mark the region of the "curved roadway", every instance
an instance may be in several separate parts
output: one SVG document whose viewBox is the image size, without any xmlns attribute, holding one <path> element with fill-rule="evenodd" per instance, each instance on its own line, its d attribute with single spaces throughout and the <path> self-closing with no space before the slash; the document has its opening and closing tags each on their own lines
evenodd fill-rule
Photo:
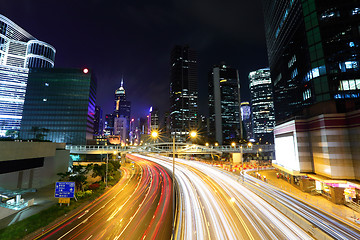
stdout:
<svg viewBox="0 0 360 240">
<path fill-rule="evenodd" d="M 82 209 L 75 214 L 59 223 L 51 227 L 34 239 L 84 239 L 84 240 L 97 239 L 170 239 L 172 231 L 171 225 L 172 219 L 172 180 L 168 173 L 163 167 L 156 164 L 137 157 L 130 156 L 135 164 L 134 169 L 122 168 L 123 176 L 120 182 L 99 198 Z"/>
<path fill-rule="evenodd" d="M 181 159 L 176 159 L 176 165 L 175 174 L 179 187 L 181 198 L 179 205 L 180 212 L 177 213 L 177 226 L 175 238 L 178 239 L 250 239 L 254 240 L 261 239 L 312 239 L 308 234 L 285 216 L 269 204 L 232 178 L 207 165 L 192 161 L 188 161 Z M 171 158 L 157 156 L 153 157 L 136 155 L 137 156 L 153 161 L 171 170 L 172 166 Z"/>
</svg>

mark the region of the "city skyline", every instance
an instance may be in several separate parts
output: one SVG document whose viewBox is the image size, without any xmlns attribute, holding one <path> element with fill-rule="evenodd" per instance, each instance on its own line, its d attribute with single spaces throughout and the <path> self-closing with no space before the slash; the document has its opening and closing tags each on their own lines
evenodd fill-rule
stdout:
<svg viewBox="0 0 360 240">
<path fill-rule="evenodd" d="M 150 106 L 158 106 L 162 114 L 168 108 L 170 65 L 169 52 L 175 44 L 188 44 L 199 53 L 199 86 L 207 86 L 207 73 L 214 64 L 223 61 L 239 70 L 240 81 L 243 86 L 248 86 L 247 76 L 250 71 L 267 66 L 267 60 L 261 3 L 251 3 L 243 4 L 232 1 L 226 3 L 206 2 L 206 9 L 201 2 L 188 2 L 170 3 L 163 1 L 156 3 L 146 3 L 142 2 L 129 4 L 115 3 L 105 5 L 95 1 L 71 3 L 72 7 L 68 9 L 67 4 L 33 2 L 8 1 L 3 10 L 3 14 L 36 37 L 53 45 L 57 50 L 56 63 L 55 67 L 88 67 L 92 69 L 99 80 L 98 93 L 98 104 L 103 108 L 104 114 L 112 112 L 112 100 L 109 96 L 118 86 L 123 75 L 125 79 L 129 98 L 133 105 L 135 118 L 145 116 Z M 201 114 L 207 114 L 207 89 L 204 87 L 199 90 L 199 109 Z M 243 88 L 242 101 L 249 101 L 249 93 Z M 253 27 L 247 27 L 250 18 Z M 45 9 L 57 9 L 56 13 Z M 98 33 L 93 35 L 93 29 L 97 29 Z M 215 22 L 214 13 L 218 16 Z M 43 19 L 52 19 L 47 22 Z"/>
</svg>

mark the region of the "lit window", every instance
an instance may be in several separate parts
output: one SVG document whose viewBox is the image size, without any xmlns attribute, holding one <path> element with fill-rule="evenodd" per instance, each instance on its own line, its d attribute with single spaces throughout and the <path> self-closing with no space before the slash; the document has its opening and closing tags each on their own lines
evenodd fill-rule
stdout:
<svg viewBox="0 0 360 240">
<path fill-rule="evenodd" d="M 355 80 L 357 89 L 360 89 L 360 79 L 357 79 Z"/>
<path fill-rule="evenodd" d="M 343 90 L 347 91 L 348 89 L 349 91 L 349 85 L 348 81 L 342 81 Z"/>
<path fill-rule="evenodd" d="M 355 90 L 356 89 L 355 80 L 349 80 L 349 86 L 350 90 Z"/>
<path fill-rule="evenodd" d="M 320 68 L 313 68 L 312 71 L 312 77 L 315 78 L 320 76 L 319 69 Z"/>
<path fill-rule="evenodd" d="M 360 14 L 360 8 L 354 8 L 352 11 L 352 15 L 355 15 Z"/>
<path fill-rule="evenodd" d="M 358 62 L 356 61 L 348 61 L 344 63 L 346 64 L 345 65 L 346 69 L 351 69 L 359 67 L 358 66 Z"/>
</svg>

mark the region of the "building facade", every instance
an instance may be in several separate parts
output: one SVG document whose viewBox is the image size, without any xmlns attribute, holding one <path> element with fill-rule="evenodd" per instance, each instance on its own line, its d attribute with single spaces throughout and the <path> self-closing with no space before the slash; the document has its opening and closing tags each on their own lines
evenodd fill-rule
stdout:
<svg viewBox="0 0 360 240">
<path fill-rule="evenodd" d="M 126 118 L 122 116 L 118 117 L 115 117 L 114 120 L 114 135 L 119 135 L 120 137 L 120 144 L 125 144 L 127 143 L 129 139 L 128 138 L 128 134 L 129 130 L 128 127 L 128 123 L 127 118 Z"/>
<path fill-rule="evenodd" d="M 209 101 L 210 137 L 220 144 L 229 144 L 242 138 L 242 125 L 240 119 L 240 84 L 237 70 L 229 67 L 224 64 L 218 66 L 214 66 L 209 75 Z"/>
<path fill-rule="evenodd" d="M 353 111 L 360 106 L 359 53 L 360 43 L 360 35 L 358 29 L 358 24 L 360 20 L 360 9 L 357 1 L 292 0 L 282 1 L 263 0 L 264 7 L 266 35 L 269 61 L 273 81 L 275 112 L 277 122 L 285 121 L 291 117 L 301 114 L 306 107 L 320 102 L 335 101 L 337 106 L 336 112 Z"/>
<path fill-rule="evenodd" d="M 100 106 L 95 106 L 94 123 L 94 135 L 97 136 L 102 135 L 103 133 L 103 112 Z"/>
<path fill-rule="evenodd" d="M 159 122 L 159 109 L 156 107 L 151 107 L 149 112 L 150 120 L 150 128 L 155 130 L 159 130 L 160 125 Z"/>
<path fill-rule="evenodd" d="M 114 121 L 115 117 L 113 113 L 109 114 L 106 114 L 104 124 L 104 135 L 108 136 L 109 135 L 113 135 L 114 133 Z"/>
<path fill-rule="evenodd" d="M 126 96 L 125 90 L 123 85 L 124 83 L 122 78 L 120 87 L 115 91 L 115 96 L 114 111 L 113 116 L 114 114 L 114 120 L 115 122 L 115 118 L 125 118 L 126 120 L 126 138 L 129 139 L 130 125 L 131 104 L 130 101 L 127 101 Z M 115 135 L 115 130 L 114 133 Z"/>
<path fill-rule="evenodd" d="M 95 106 L 96 96 L 96 80 L 91 71 L 86 69 L 37 69 L 30 70 L 22 120 L 20 133 L 20 137 L 24 139 L 32 139 L 37 138 L 36 130 L 43 134 L 41 139 L 77 145 L 85 145 L 87 140 L 93 139 Z"/>
<path fill-rule="evenodd" d="M 196 129 L 197 124 L 198 104 L 198 96 L 197 83 L 198 79 L 197 68 L 197 53 L 188 46 L 176 46 L 171 50 L 170 67 L 170 101 L 171 135 L 176 137 L 176 141 L 185 141 L 191 129 Z"/>
<path fill-rule="evenodd" d="M 360 36 L 359 32 L 360 12 L 359 3 L 355 1 L 294 0 L 282 1 L 263 0 L 264 6 L 266 36 L 268 49 L 268 54 L 274 92 L 276 120 L 275 135 L 276 157 L 275 166 L 288 176 L 291 182 L 299 186 L 306 191 L 314 190 L 337 203 L 343 203 L 346 198 L 348 192 L 360 194 L 360 187 L 354 183 L 349 184 L 345 179 L 354 179 L 359 180 L 358 165 L 358 124 L 360 104 L 360 87 L 359 60 Z"/>
<path fill-rule="evenodd" d="M 49 44 L 38 40 L 32 36 L 12 21 L 4 16 L 0 14 L 0 136 L 4 136 L 7 130 L 19 130 L 21 121 L 26 88 L 29 68 L 50 68 L 54 67 L 54 64 L 56 49 Z"/>
<path fill-rule="evenodd" d="M 240 106 L 242 120 L 243 126 L 244 131 L 245 129 L 244 138 L 246 138 L 248 140 L 253 139 L 253 135 L 251 111 L 251 107 L 249 102 L 241 102 L 241 108 Z"/>
<path fill-rule="evenodd" d="M 274 137 L 273 132 L 275 124 L 274 107 L 270 74 L 270 69 L 266 68 L 250 72 L 249 77 L 249 85 L 251 96 L 251 103 L 252 121 L 253 131 L 254 137 L 257 142 L 264 143 L 274 143 Z"/>
</svg>

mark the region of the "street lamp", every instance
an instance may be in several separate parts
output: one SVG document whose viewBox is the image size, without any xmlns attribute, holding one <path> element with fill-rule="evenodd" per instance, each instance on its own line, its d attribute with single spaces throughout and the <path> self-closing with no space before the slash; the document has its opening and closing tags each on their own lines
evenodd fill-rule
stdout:
<svg viewBox="0 0 360 240">
<path fill-rule="evenodd" d="M 236 143 L 234 142 L 232 142 L 231 145 L 234 149 L 236 145 Z"/>
<path fill-rule="evenodd" d="M 243 168 L 244 170 L 244 166 L 243 162 L 244 164 L 243 157 L 243 147 L 241 144 L 240 148 L 241 152 L 241 171 L 240 173 L 242 176 L 243 183 L 244 181 L 244 175 Z"/>
<path fill-rule="evenodd" d="M 207 148 L 209 145 L 209 143 L 206 142 L 205 145 Z"/>
<path fill-rule="evenodd" d="M 259 159 L 259 152 L 263 151 L 262 150 L 261 148 L 258 148 L 257 155 L 258 165 L 257 170 L 259 173 L 259 166 L 260 162 Z"/>
<path fill-rule="evenodd" d="M 151 135 L 151 136 L 154 140 L 154 144 L 155 143 L 157 138 L 158 138 L 159 134 L 157 130 L 152 130 Z"/>
</svg>

